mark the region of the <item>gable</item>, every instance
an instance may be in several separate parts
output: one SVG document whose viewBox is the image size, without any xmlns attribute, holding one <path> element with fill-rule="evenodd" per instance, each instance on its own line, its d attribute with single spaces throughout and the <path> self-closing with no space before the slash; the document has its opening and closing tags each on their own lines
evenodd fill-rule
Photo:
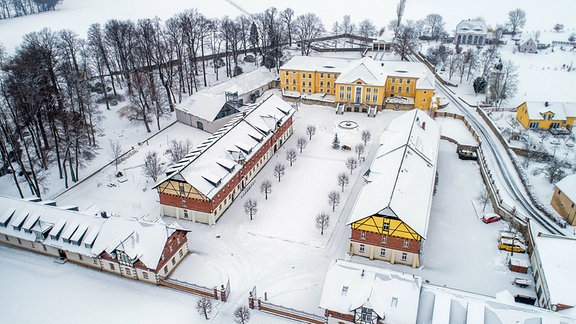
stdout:
<svg viewBox="0 0 576 324">
<path fill-rule="evenodd" d="M 157 187 L 157 191 L 160 193 L 178 196 L 185 198 L 198 199 L 196 200 L 208 201 L 209 199 L 195 188 L 191 185 L 185 182 L 181 182 L 172 180 L 166 180 Z"/>
<path fill-rule="evenodd" d="M 385 235 L 416 240 L 420 240 L 421 236 L 400 219 L 377 215 L 372 215 L 351 223 L 351 228 L 357 230 L 370 232 Z M 388 229 L 385 229 L 385 224 Z"/>
</svg>

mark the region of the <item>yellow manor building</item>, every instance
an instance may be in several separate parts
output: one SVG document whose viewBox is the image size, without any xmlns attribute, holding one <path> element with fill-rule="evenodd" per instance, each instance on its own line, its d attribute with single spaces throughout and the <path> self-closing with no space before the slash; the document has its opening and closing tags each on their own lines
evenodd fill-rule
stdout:
<svg viewBox="0 0 576 324">
<path fill-rule="evenodd" d="M 516 119 L 526 128 L 549 130 L 547 129 L 558 129 L 565 128 L 569 130 L 571 129 L 576 119 L 576 103 L 560 102 L 549 102 L 524 102 L 517 107 Z"/>
<path fill-rule="evenodd" d="M 344 111 L 367 112 L 370 108 L 403 110 L 415 108 L 426 110 L 431 107 L 434 94 L 434 83 L 429 71 L 424 64 L 417 62 L 393 61 L 376 61 L 370 57 L 366 57 L 359 59 L 295 56 L 280 68 L 280 85 L 285 95 L 309 96 L 315 94 L 319 94 L 323 101 L 333 101 L 336 106 Z"/>
</svg>

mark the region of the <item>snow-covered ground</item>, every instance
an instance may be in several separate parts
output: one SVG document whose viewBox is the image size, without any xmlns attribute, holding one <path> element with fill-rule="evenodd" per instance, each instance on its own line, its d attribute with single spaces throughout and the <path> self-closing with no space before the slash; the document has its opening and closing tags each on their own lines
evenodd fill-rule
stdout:
<svg viewBox="0 0 576 324">
<path fill-rule="evenodd" d="M 229 302 L 219 305 L 218 313 L 213 316 L 214 323 L 228 323 L 235 305 L 246 305 L 249 290 L 256 286 L 259 296 L 273 303 L 321 315 L 322 311 L 318 306 L 326 271 L 331 261 L 336 258 L 345 258 L 350 228 L 345 224 L 348 215 L 345 211 L 360 187 L 354 185 L 369 163 L 355 170 L 335 212 L 331 212 L 327 197 L 328 191 L 339 190 L 336 181 L 337 172 L 348 172 L 343 161 L 355 153 L 331 149 L 333 134 L 338 133 L 342 144 L 353 146 L 360 142 L 360 130 L 369 129 L 372 133 L 372 139 L 368 144 L 367 156 L 374 151 L 379 135 L 393 118 L 402 112 L 385 111 L 373 119 L 360 114 L 335 115 L 332 108 L 302 105 L 295 116 L 295 133 L 256 177 L 255 184 L 244 197 L 237 199 L 214 227 L 179 220 L 182 226 L 191 229 L 188 242 L 192 252 L 171 277 L 210 287 L 230 282 L 231 292 Z M 506 228 L 505 223 L 483 224 L 479 219 L 481 212 L 474 209 L 473 201 L 483 187 L 476 162 L 458 160 L 454 145 L 443 140 L 440 146 L 438 191 L 433 201 L 429 234 L 424 246 L 421 268 L 417 269 L 354 257 L 353 261 L 415 274 L 432 283 L 491 296 L 502 290 L 508 289 L 514 294 L 535 295 L 530 288 L 522 289 L 511 285 L 513 278 L 521 275 L 508 271 L 505 265 L 507 254 L 497 249 L 498 229 Z M 57 200 L 60 205 L 88 203 L 96 197 L 104 197 L 95 201 L 102 207 L 124 214 L 153 217 L 143 206 L 158 206 L 153 190 L 142 192 L 143 187 L 150 187 L 138 173 L 139 168 L 129 169 L 125 167 L 136 165 L 147 147 L 143 146 L 131 157 L 122 164 L 127 171 L 127 181 L 118 187 L 107 187 L 110 169 L 86 181 Z M 95 272 L 94 282 L 101 281 L 121 299 L 131 299 L 133 291 L 127 287 L 141 284 Z M 295 146 L 296 139 L 303 135 L 308 124 L 317 126 L 317 132 L 291 168 L 285 158 L 285 150 Z M 465 127 L 447 119 L 439 121 L 456 140 L 466 142 L 469 138 Z M 314 225 L 314 217 L 320 211 L 330 212 L 332 224 L 322 237 Z M 259 204 L 259 210 L 252 222 L 244 212 L 242 203 L 249 198 L 255 198 Z M 12 281 L 40 281 L 45 275 L 39 266 L 31 270 L 37 277 L 29 280 L 16 272 L 7 272 Z M 274 164 L 282 162 L 287 166 L 286 174 L 279 183 L 272 175 Z M 266 201 L 258 186 L 265 178 L 273 181 L 272 193 Z M 121 311 L 121 304 L 99 299 L 96 303 L 101 309 Z M 166 140 L 164 132 L 149 141 L 149 147 L 165 146 Z M 352 120 L 359 124 L 358 129 L 346 130 L 339 127 L 339 121 Z M 195 129 L 179 129 L 176 133 L 198 136 Z M 48 285 L 63 284 L 63 275 L 50 279 Z M 198 318 L 196 312 L 188 310 L 177 316 Z M 72 265 L 64 266 L 76 268 L 87 276 L 93 271 Z M 11 300 L 15 304 L 24 303 L 24 296 Z M 174 134 L 177 125 L 166 129 L 166 134 Z M 189 303 L 196 301 L 194 296 L 185 296 Z M 144 285 L 142 289 L 163 289 Z M 87 309 L 75 308 L 80 313 Z"/>
</svg>

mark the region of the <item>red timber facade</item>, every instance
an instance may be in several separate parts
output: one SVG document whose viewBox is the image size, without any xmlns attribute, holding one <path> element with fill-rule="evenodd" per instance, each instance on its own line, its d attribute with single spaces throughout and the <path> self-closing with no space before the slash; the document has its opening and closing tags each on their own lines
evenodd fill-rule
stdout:
<svg viewBox="0 0 576 324">
<path fill-rule="evenodd" d="M 167 176 L 156 185 L 162 207 L 162 216 L 169 216 L 213 225 L 244 189 L 250 186 L 253 179 L 272 156 L 293 133 L 293 108 L 276 95 L 272 95 L 252 107 L 248 107 L 243 114 L 226 125 L 190 154 L 167 171 Z"/>
</svg>

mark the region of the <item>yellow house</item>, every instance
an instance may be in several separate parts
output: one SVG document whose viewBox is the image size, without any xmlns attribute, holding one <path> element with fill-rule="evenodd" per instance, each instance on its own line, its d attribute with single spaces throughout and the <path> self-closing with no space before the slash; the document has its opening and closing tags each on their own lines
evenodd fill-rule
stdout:
<svg viewBox="0 0 576 324">
<path fill-rule="evenodd" d="M 542 129 L 555 129 L 566 128 L 570 130 L 576 118 L 576 103 L 550 102 L 525 102 L 517 107 L 517 113 L 516 118 L 525 128 Z"/>
<path fill-rule="evenodd" d="M 295 96 L 320 94 L 324 101 L 332 101 L 337 108 L 343 111 L 368 112 L 371 108 L 378 110 L 385 108 L 396 109 L 429 109 L 434 95 L 434 86 L 428 70 L 422 63 L 414 62 L 376 61 L 369 57 L 356 59 L 295 56 L 280 69 L 280 86 L 285 95 Z"/>
<path fill-rule="evenodd" d="M 381 135 L 381 145 L 375 159 L 364 176 L 366 183 L 359 194 L 348 223 L 351 227 L 351 237 L 348 253 L 355 255 L 418 267 L 420 266 L 420 257 L 421 240 L 426 239 L 436 172 L 436 166 L 440 136 L 440 126 L 423 111 L 416 109 L 402 115 L 391 122 L 390 127 Z"/>
<path fill-rule="evenodd" d="M 576 174 L 573 174 L 564 178 L 555 185 L 554 192 L 551 200 L 551 204 L 554 209 L 572 226 L 576 226 Z"/>
</svg>

